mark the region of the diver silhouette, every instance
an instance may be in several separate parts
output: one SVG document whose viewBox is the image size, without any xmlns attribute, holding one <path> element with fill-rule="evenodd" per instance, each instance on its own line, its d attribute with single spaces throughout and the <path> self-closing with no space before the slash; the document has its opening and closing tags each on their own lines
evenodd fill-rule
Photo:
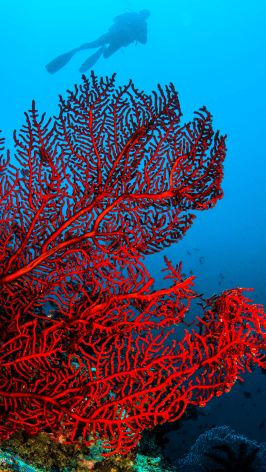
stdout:
<svg viewBox="0 0 266 472">
<path fill-rule="evenodd" d="M 134 42 L 144 44 L 147 42 L 147 25 L 146 21 L 150 14 L 149 10 L 141 10 L 139 13 L 133 12 L 122 14 L 114 18 L 113 23 L 107 32 L 94 41 L 82 44 L 82 45 L 70 51 L 58 56 L 46 65 L 47 71 L 52 74 L 65 66 L 77 52 L 87 49 L 95 48 L 99 48 L 95 53 L 88 57 L 78 70 L 81 72 L 85 72 L 94 65 L 101 56 L 107 58 L 117 51 L 117 50 Z"/>
</svg>

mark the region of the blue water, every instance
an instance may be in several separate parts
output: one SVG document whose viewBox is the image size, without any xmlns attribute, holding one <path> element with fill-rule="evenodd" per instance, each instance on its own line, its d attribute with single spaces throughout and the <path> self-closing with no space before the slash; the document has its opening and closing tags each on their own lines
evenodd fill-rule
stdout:
<svg viewBox="0 0 266 472">
<path fill-rule="evenodd" d="M 152 12 L 148 22 L 148 41 L 146 45 L 132 45 L 119 51 L 108 59 L 101 58 L 94 68 L 96 74 L 105 76 L 117 72 L 118 83 L 124 84 L 131 78 L 139 89 L 149 92 L 159 83 L 173 82 L 178 91 L 185 121 L 189 121 L 199 107 L 205 104 L 214 116 L 214 126 L 228 135 L 228 151 L 224 169 L 223 191 L 225 196 L 212 210 L 198 214 L 197 220 L 181 242 L 165 251 L 176 263 L 182 259 L 185 273 L 191 270 L 197 276 L 196 288 L 207 295 L 232 287 L 254 287 L 253 299 L 260 304 L 266 302 L 265 274 L 266 261 L 265 240 L 266 214 L 265 184 L 266 132 L 266 64 L 265 60 L 266 42 L 265 28 L 266 16 L 266 0 L 247 1 L 243 0 L 189 0 L 139 1 L 129 0 L 96 2 L 91 0 L 9 0 L 1 3 L 1 17 L 0 40 L 1 47 L 0 102 L 0 127 L 7 139 L 8 146 L 12 148 L 12 132 L 22 124 L 24 111 L 30 108 L 33 97 L 40 111 L 46 111 L 49 115 L 57 112 L 57 97 L 82 79 L 78 69 L 88 55 L 88 51 L 81 52 L 64 68 L 54 75 L 48 74 L 44 66 L 56 56 L 85 42 L 93 40 L 108 30 L 114 16 L 129 11 L 136 11 L 146 8 Z M 265 393 L 253 398 L 254 412 L 250 414 L 251 403 L 247 407 L 249 414 L 244 420 L 240 409 L 235 421 L 242 431 L 261 439 L 266 436 L 265 427 L 258 429 L 258 424 L 265 416 Z M 163 257 L 159 254 L 147 260 L 152 275 L 159 281 Z M 252 377 L 248 389 L 256 391 L 263 378 Z M 225 407 L 225 412 L 234 414 L 234 404 Z M 221 398 L 220 405 L 229 400 Z M 235 401 L 240 400 L 241 391 Z"/>
</svg>

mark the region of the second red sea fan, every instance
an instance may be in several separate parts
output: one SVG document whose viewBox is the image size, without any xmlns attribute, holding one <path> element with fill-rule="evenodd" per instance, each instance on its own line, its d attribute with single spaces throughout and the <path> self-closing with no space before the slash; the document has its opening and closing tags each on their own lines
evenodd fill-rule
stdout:
<svg viewBox="0 0 266 472">
<path fill-rule="evenodd" d="M 82 442 L 89 445 L 100 439 L 106 454 L 126 453 L 136 446 L 143 429 L 180 418 L 188 405 L 204 406 L 211 398 L 230 390 L 243 371 L 255 364 L 265 368 L 265 315 L 261 306 L 251 304 L 240 289 L 229 290 L 206 301 L 203 313 L 188 331 L 185 316 L 197 294 L 192 289 L 194 277 L 185 278 L 178 267 L 165 258 L 169 288 L 152 290 L 153 280 L 144 265 L 143 256 L 160 250 L 181 239 L 193 222 L 195 210 L 212 208 L 222 195 L 221 185 L 223 162 L 225 155 L 225 137 L 213 131 L 211 115 L 204 107 L 196 113 L 192 122 L 182 125 L 179 101 L 173 84 L 147 95 L 137 90 L 131 81 L 126 86 L 115 88 L 115 78 L 97 79 L 92 73 L 91 80 L 83 78 L 83 85 L 70 92 L 66 101 L 61 96 L 59 116 L 52 120 L 39 115 L 34 104 L 26 116 L 26 124 L 14 136 L 20 169 L 9 163 L 9 153 L 1 158 L 0 215 L 0 328 L 2 336 L 0 343 L 0 439 L 8 438 L 21 428 L 31 435 L 45 430 L 72 443 Z"/>
</svg>

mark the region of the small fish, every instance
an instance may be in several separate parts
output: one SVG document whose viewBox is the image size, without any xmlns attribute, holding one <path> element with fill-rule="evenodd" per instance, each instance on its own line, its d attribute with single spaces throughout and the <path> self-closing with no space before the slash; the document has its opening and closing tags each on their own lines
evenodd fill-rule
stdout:
<svg viewBox="0 0 266 472">
<path fill-rule="evenodd" d="M 221 285 L 225 277 L 223 273 L 220 272 L 218 276 L 218 285 Z"/>
<path fill-rule="evenodd" d="M 260 423 L 258 427 L 258 429 L 262 429 L 265 425 L 266 421 L 264 418 Z"/>
<path fill-rule="evenodd" d="M 251 392 L 245 391 L 243 393 L 246 398 L 250 399 L 252 396 Z"/>
</svg>

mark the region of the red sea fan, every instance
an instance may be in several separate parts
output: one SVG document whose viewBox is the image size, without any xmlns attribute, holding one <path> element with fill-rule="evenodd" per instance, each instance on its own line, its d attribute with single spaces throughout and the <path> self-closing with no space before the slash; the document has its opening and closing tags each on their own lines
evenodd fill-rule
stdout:
<svg viewBox="0 0 266 472">
<path fill-rule="evenodd" d="M 104 301 L 92 301 L 85 290 L 80 301 L 70 308 L 66 321 L 55 316 L 35 317 L 20 327 L 20 332 L 0 346 L 0 404 L 2 420 L 0 430 L 1 438 L 8 437 L 21 428 L 31 435 L 46 430 L 72 444 L 81 442 L 89 446 L 100 440 L 105 455 L 117 453 L 125 454 L 137 445 L 143 430 L 168 421 L 176 421 L 182 416 L 188 405 L 204 407 L 210 399 L 229 391 L 245 370 L 256 364 L 266 367 L 262 352 L 265 347 L 265 314 L 260 306 L 253 305 L 243 295 L 240 289 L 228 291 L 208 301 L 202 318 L 198 318 L 198 326 L 182 333 L 185 315 L 195 294 L 191 288 L 193 277 L 186 279 L 166 260 L 173 283 L 169 288 L 151 292 L 148 290 L 149 282 L 137 291 L 132 287 L 124 294 L 122 282 L 119 295 L 111 295 Z M 137 270 L 135 278 L 132 285 L 137 284 Z"/>
<path fill-rule="evenodd" d="M 194 276 L 183 278 L 180 266 L 175 267 L 165 258 L 169 287 L 161 290 L 152 289 L 153 280 L 144 265 L 143 256 L 158 251 L 181 239 L 195 218 L 193 211 L 211 208 L 222 195 L 221 186 L 223 162 L 225 155 L 225 137 L 213 132 L 211 116 L 205 108 L 201 109 L 190 124 L 181 124 L 181 113 L 178 98 L 173 84 L 149 95 L 137 90 L 131 81 L 124 87 L 115 88 L 115 78 L 98 80 L 92 73 L 91 80 L 83 79 L 83 85 L 69 93 L 67 100 L 60 99 L 60 115 L 52 121 L 38 114 L 34 103 L 20 132 L 14 135 L 20 171 L 9 163 L 9 155 L 1 157 L 0 232 L 0 325 L 2 336 L 0 344 L 0 438 L 7 438 L 20 428 L 32 434 L 45 430 L 72 443 L 82 441 L 89 445 L 100 439 L 106 454 L 126 453 L 136 446 L 143 429 L 180 418 L 189 404 L 203 406 L 214 396 L 230 390 L 243 371 L 255 364 L 265 367 L 265 315 L 261 307 L 250 303 L 238 288 L 207 300 L 202 317 L 188 331 L 185 316 L 197 294 L 192 290 Z"/>
<path fill-rule="evenodd" d="M 39 116 L 34 103 L 30 112 L 26 113 L 26 123 L 15 137 L 17 158 L 21 166 L 21 173 L 11 194 L 4 191 L 2 224 L 6 227 L 6 239 L 2 241 L 3 252 L 7 256 L 2 258 L 0 283 L 12 282 L 22 278 L 39 287 L 47 284 L 47 276 L 52 272 L 62 276 L 60 264 L 63 260 L 64 269 L 69 260 L 76 259 L 78 267 L 85 258 L 90 265 L 92 253 L 103 252 L 110 254 L 121 250 L 130 254 L 146 254 L 155 252 L 180 239 L 191 225 L 194 217 L 189 211 L 211 208 L 221 196 L 222 167 L 225 154 L 225 138 L 213 132 L 210 113 L 204 107 L 190 124 L 180 125 L 181 113 L 177 93 L 172 85 L 158 91 L 149 96 L 137 90 L 131 82 L 124 87 L 115 88 L 115 78 L 97 80 L 93 74 L 90 82 L 85 77 L 83 85 L 70 93 L 66 102 L 61 98 L 59 116 L 54 120 L 45 121 L 45 115 Z M 10 216 L 10 205 L 13 209 Z"/>
</svg>

